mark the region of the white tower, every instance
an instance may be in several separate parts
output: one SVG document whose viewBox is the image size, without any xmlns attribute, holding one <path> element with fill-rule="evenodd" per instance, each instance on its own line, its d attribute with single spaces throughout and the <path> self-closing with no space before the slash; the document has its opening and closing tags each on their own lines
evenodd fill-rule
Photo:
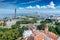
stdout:
<svg viewBox="0 0 60 40">
<path fill-rule="evenodd" d="M 45 30 L 48 31 L 48 24 L 45 25 Z"/>
</svg>

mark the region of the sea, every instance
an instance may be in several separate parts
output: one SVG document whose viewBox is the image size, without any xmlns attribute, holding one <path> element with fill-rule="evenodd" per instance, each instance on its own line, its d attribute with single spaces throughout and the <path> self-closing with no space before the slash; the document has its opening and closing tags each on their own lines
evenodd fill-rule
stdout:
<svg viewBox="0 0 60 40">
<path fill-rule="evenodd" d="M 48 15 L 59 16 L 60 16 L 60 13 L 47 13 L 49 14 L 41 13 L 37 14 L 35 13 L 31 14 L 27 13 L 17 13 L 16 16 L 37 16 L 38 15 L 42 16 L 46 15 L 44 16 Z M 9 13 L 11 14 L 0 14 L 0 18 L 11 17 L 15 16 L 14 15 L 14 13 Z"/>
<path fill-rule="evenodd" d="M 17 13 L 16 16 L 35 16 L 37 14 L 33 14 L 23 13 Z M 9 14 L 0 14 L 0 18 L 11 17 L 15 16 L 14 15 L 13 13 Z"/>
</svg>

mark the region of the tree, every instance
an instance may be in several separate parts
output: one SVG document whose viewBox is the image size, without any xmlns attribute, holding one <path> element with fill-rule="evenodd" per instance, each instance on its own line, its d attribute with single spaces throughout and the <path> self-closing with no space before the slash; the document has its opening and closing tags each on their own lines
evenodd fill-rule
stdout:
<svg viewBox="0 0 60 40">
<path fill-rule="evenodd" d="M 11 29 L 16 29 L 20 27 L 19 25 L 15 24 L 11 26 L 13 28 Z"/>
<path fill-rule="evenodd" d="M 17 21 L 16 24 L 19 25 L 21 24 L 21 21 Z"/>
<path fill-rule="evenodd" d="M 20 36 L 24 36 L 22 35 L 24 31 L 24 30 L 28 30 L 28 28 L 24 26 L 23 27 L 19 29 L 20 35 Z"/>
<path fill-rule="evenodd" d="M 56 31 L 55 27 L 51 26 L 49 26 L 49 31 L 54 33 L 58 35 L 57 31 Z"/>
<path fill-rule="evenodd" d="M 16 24 L 18 25 L 22 24 L 26 24 L 33 23 L 31 24 L 38 22 L 35 20 L 24 20 L 20 21 L 17 21 Z"/>
<path fill-rule="evenodd" d="M 60 25 L 60 23 L 59 22 L 55 22 L 55 25 Z"/>
<path fill-rule="evenodd" d="M 40 30 L 44 30 L 45 26 L 44 28 L 44 25 L 41 25 L 37 26 L 37 29 Z"/>
<path fill-rule="evenodd" d="M 46 29 L 45 28 L 46 21 L 41 21 L 41 25 L 37 26 L 37 29 L 42 30 Z"/>
<path fill-rule="evenodd" d="M 6 26 L 6 23 L 3 23 L 3 26 Z"/>
<path fill-rule="evenodd" d="M 59 22 L 55 22 L 56 27 L 55 28 L 55 29 L 59 36 L 60 34 L 60 23 Z"/>
<path fill-rule="evenodd" d="M 56 29 L 56 30 L 60 35 L 60 25 L 57 25 L 55 29 Z"/>
<path fill-rule="evenodd" d="M 19 36 L 19 31 L 16 29 L 11 29 L 4 32 L 2 30 L 0 33 L 0 40 L 14 40 L 18 38 Z"/>
</svg>

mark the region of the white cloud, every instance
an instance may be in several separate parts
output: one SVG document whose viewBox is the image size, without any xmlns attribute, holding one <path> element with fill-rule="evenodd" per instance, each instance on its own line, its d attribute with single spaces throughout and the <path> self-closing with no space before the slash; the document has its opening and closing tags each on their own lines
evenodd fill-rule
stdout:
<svg viewBox="0 0 60 40">
<path fill-rule="evenodd" d="M 31 6 L 27 6 L 29 7 L 25 7 L 28 8 L 34 8 Z"/>
<path fill-rule="evenodd" d="M 40 8 L 40 6 L 38 5 L 34 6 L 29 6 L 25 8 L 30 8 L 28 9 L 32 8 L 30 9 L 35 8 L 41 9 Z"/>
<path fill-rule="evenodd" d="M 49 9 L 50 8 L 55 8 L 55 5 L 52 0 L 50 3 L 50 5 L 47 5 Z"/>
<path fill-rule="evenodd" d="M 54 3 L 53 2 L 52 0 L 49 5 L 41 6 L 37 5 L 35 6 L 29 6 L 25 8 L 33 8 L 42 9 L 40 8 L 44 9 L 48 8 L 46 9 L 51 8 L 53 9 L 56 8 Z"/>
<path fill-rule="evenodd" d="M 19 7 L 19 9 L 23 9 L 25 8 Z"/>
<path fill-rule="evenodd" d="M 41 6 L 41 8 L 50 8 L 54 9 L 55 7 L 55 5 L 52 0 L 49 5 Z"/>
<path fill-rule="evenodd" d="M 38 5 L 34 6 L 39 9 L 40 9 L 40 6 Z"/>
<path fill-rule="evenodd" d="M 47 8 L 47 6 L 41 6 L 41 8 Z"/>
</svg>

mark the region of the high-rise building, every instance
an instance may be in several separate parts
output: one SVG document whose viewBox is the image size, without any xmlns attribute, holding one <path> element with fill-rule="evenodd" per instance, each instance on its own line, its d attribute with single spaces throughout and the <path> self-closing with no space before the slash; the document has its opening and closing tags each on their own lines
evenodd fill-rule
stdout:
<svg viewBox="0 0 60 40">
<path fill-rule="evenodd" d="M 15 7 L 14 18 L 16 18 L 16 9 Z"/>
</svg>

